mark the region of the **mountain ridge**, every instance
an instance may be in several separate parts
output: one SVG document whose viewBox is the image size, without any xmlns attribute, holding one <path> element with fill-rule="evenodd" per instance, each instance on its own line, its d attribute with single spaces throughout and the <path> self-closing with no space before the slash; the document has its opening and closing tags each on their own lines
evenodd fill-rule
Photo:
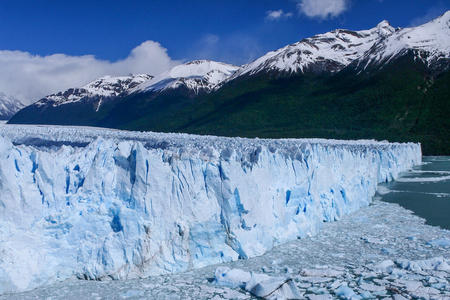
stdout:
<svg viewBox="0 0 450 300">
<path fill-rule="evenodd" d="M 0 92 L 0 120 L 8 120 L 18 111 L 26 106 L 24 103 L 15 97 L 7 95 L 4 93 Z"/>
<path fill-rule="evenodd" d="M 133 130 L 198 133 L 203 134 L 272 137 L 316 137 L 354 139 L 363 138 L 389 139 L 393 141 L 424 141 L 424 152 L 430 154 L 449 153 L 447 130 L 450 126 L 445 116 L 448 110 L 450 95 L 447 87 L 450 62 L 450 11 L 432 21 L 420 26 L 408 28 L 394 28 L 385 20 L 372 29 L 356 31 L 338 29 L 311 37 L 269 53 L 249 64 L 240 67 L 206 60 L 186 63 L 142 82 L 118 95 L 97 109 L 86 97 L 86 103 L 67 103 L 66 108 L 32 105 L 22 110 L 11 119 L 9 123 L 30 123 L 97 126 Z"/>
</svg>

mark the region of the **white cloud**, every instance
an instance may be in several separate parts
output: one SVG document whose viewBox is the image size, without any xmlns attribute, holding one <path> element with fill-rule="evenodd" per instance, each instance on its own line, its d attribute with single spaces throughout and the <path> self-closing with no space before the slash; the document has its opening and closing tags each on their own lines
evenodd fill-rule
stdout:
<svg viewBox="0 0 450 300">
<path fill-rule="evenodd" d="M 341 14 L 347 10 L 349 5 L 348 0 L 300 0 L 297 6 L 300 13 L 305 15 L 310 18 L 326 19 L 335 17 Z"/>
<path fill-rule="evenodd" d="M 99 77 L 106 75 L 118 76 L 133 73 L 137 74 L 144 73 L 154 75 L 161 73 L 182 62 L 172 60 L 167 54 L 167 50 L 158 43 L 153 41 L 146 41 L 132 50 L 127 58 L 114 62 L 98 59 L 91 55 L 79 56 L 71 56 L 63 54 L 56 54 L 45 56 L 33 55 L 27 52 L 18 51 L 0 50 L 0 92 L 28 101 L 35 101 L 49 94 L 65 90 L 71 87 L 79 87 Z"/>
<path fill-rule="evenodd" d="M 281 19 L 285 19 L 291 17 L 292 17 L 293 14 L 291 13 L 284 13 L 282 9 L 275 11 L 267 11 L 266 14 L 266 19 L 272 21 L 280 20 Z"/>
</svg>

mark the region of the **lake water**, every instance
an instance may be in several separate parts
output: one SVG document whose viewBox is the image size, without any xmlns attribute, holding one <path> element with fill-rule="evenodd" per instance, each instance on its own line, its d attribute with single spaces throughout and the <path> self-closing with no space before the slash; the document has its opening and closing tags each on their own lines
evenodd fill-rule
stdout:
<svg viewBox="0 0 450 300">
<path fill-rule="evenodd" d="M 422 165 L 416 167 L 409 172 L 402 173 L 400 177 L 395 181 L 387 183 L 383 183 L 379 185 L 378 193 L 383 201 L 399 204 L 405 208 L 426 219 L 426 224 L 437 226 L 450 230 L 450 157 L 424 157 Z"/>
</svg>

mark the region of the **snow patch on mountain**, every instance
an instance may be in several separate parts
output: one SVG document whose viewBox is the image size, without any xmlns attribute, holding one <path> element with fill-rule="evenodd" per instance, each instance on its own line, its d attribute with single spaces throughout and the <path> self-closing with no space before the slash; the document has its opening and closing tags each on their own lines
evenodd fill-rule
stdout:
<svg viewBox="0 0 450 300">
<path fill-rule="evenodd" d="M 275 51 L 270 52 L 253 62 L 242 67 L 230 80 L 241 75 L 252 75 L 261 72 L 281 72 L 290 73 L 303 72 L 317 65 L 320 71 L 325 71 L 334 72 L 338 71 L 362 55 L 373 46 L 372 45 L 381 39 L 395 32 L 395 30 L 387 21 L 383 21 L 374 28 L 369 30 L 353 31 L 340 29 L 310 37 Z"/>
<path fill-rule="evenodd" d="M 16 98 L 12 96 L 9 96 L 5 94 L 0 92 L 0 120 L 7 120 L 11 118 L 15 113 L 21 109 L 26 106 L 23 102 Z"/>
<path fill-rule="evenodd" d="M 354 31 L 339 29 L 305 39 L 275 51 L 270 52 L 251 63 L 244 66 L 228 79 L 232 80 L 243 75 L 252 75 L 260 73 L 283 73 L 288 74 L 308 71 L 316 73 L 333 73 L 339 71 L 354 61 L 358 61 L 358 65 L 364 65 L 385 63 L 396 57 L 405 53 L 410 50 L 415 51 L 416 57 L 430 64 L 437 63 L 441 60 L 450 59 L 450 10 L 438 18 L 426 24 L 411 28 L 393 28 L 388 21 L 383 21 L 374 28 L 368 30 Z"/>
<path fill-rule="evenodd" d="M 145 74 L 140 74 L 136 75 L 122 76 L 118 77 L 106 76 L 97 79 L 87 84 L 80 88 L 72 88 L 67 90 L 67 91 L 47 96 L 34 104 L 37 106 L 46 106 L 50 105 L 54 107 L 65 104 L 80 102 L 84 99 L 87 100 L 91 99 L 96 101 L 96 110 L 98 110 L 104 100 L 111 99 L 128 92 L 129 90 L 146 81 L 151 79 L 152 76 Z"/>
<path fill-rule="evenodd" d="M 450 11 L 448 11 L 441 16 L 423 25 L 410 28 L 403 28 L 399 30 L 379 41 L 368 51 L 364 54 L 361 60 L 365 65 L 374 64 L 385 63 L 409 50 L 415 51 L 416 58 L 420 59 L 429 64 L 435 63 L 444 59 L 450 59 Z"/>
<path fill-rule="evenodd" d="M 241 67 L 223 63 L 206 60 L 198 60 L 179 65 L 155 77 L 148 75 L 134 75 L 119 77 L 104 76 L 80 88 L 74 88 L 44 98 L 37 102 L 35 106 L 58 106 L 64 104 L 74 103 L 89 99 L 94 103 L 95 109 L 99 109 L 104 100 L 132 93 L 147 92 L 158 92 L 176 89 L 183 87 L 197 94 L 201 92 L 210 92 L 219 88 L 225 82 L 230 81 L 244 75 L 252 75 L 260 73 L 290 74 L 309 71 L 315 73 L 334 73 L 341 70 L 353 62 L 358 66 L 366 67 L 371 64 L 382 64 L 409 51 L 414 51 L 417 59 L 421 59 L 430 65 L 435 64 L 439 66 L 441 62 L 450 59 L 450 10 L 436 19 L 421 26 L 410 28 L 393 28 L 388 21 L 381 21 L 374 29 L 355 31 L 339 29 L 305 39 L 275 51 L 270 52 L 250 63 Z"/>
<path fill-rule="evenodd" d="M 215 137 L 180 134 L 144 133 L 73 127 L 2 125 L 0 129 L 0 267 L 0 293 L 17 292 L 75 277 L 90 279 L 121 279 L 177 272 L 213 264 L 261 255 L 275 246 L 292 240 L 316 234 L 324 221 L 333 221 L 370 203 L 378 183 L 397 178 L 398 174 L 421 162 L 420 145 L 369 141 L 341 141 L 305 139 L 269 140 Z"/>
<path fill-rule="evenodd" d="M 183 86 L 193 91 L 197 94 L 201 91 L 209 92 L 219 85 L 222 82 L 237 71 L 240 67 L 228 64 L 206 60 L 198 60 L 177 66 L 167 71 L 140 85 L 134 89 L 134 92 L 155 92 L 178 88 Z"/>
</svg>

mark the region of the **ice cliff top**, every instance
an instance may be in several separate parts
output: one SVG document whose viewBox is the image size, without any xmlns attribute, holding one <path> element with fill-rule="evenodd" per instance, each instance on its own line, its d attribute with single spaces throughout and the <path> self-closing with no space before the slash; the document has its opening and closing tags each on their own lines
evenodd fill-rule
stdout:
<svg viewBox="0 0 450 300">
<path fill-rule="evenodd" d="M 320 145 L 333 148 L 335 147 L 359 150 L 364 149 L 384 150 L 399 144 L 386 141 L 364 140 L 352 140 L 302 139 L 261 139 L 257 138 L 251 139 L 238 137 L 234 138 L 213 136 L 206 136 L 178 133 L 166 133 L 125 131 L 102 128 L 68 126 L 12 125 L 0 125 L 0 135 L 10 140 L 15 144 L 21 144 L 44 147 L 63 145 L 84 146 L 98 138 L 111 139 L 116 142 L 125 141 L 140 141 L 147 149 L 160 149 L 171 152 L 192 154 L 200 152 L 204 156 L 214 158 L 230 156 L 232 151 L 244 153 L 249 153 L 262 146 L 266 147 L 272 152 L 281 151 L 284 155 L 292 156 L 304 151 L 307 145 Z"/>
</svg>

